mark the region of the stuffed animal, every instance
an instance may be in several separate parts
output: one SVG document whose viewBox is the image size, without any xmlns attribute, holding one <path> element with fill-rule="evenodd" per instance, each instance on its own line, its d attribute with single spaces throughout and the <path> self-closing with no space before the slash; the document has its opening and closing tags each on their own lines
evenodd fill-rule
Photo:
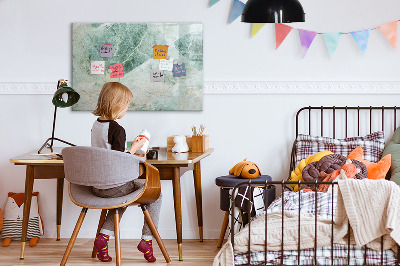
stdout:
<svg viewBox="0 0 400 266">
<path fill-rule="evenodd" d="M 19 240 L 20 242 L 21 237 L 22 229 L 24 193 L 16 193 L 10 192 L 4 209 L 4 220 L 3 227 L 1 231 L 1 235 L 3 240 L 3 246 L 5 247 L 9 246 L 11 240 Z M 34 192 L 32 195 L 31 205 L 28 226 L 27 239 L 30 239 L 29 245 L 34 247 L 42 234 L 43 236 L 43 226 L 38 210 L 38 192 Z"/>
<path fill-rule="evenodd" d="M 0 231 L 1 231 L 3 224 L 3 213 L 1 209 L 0 210 Z"/>
<path fill-rule="evenodd" d="M 189 148 L 186 141 L 186 137 L 185 136 L 181 136 L 177 135 L 178 136 L 175 136 L 173 140 L 175 144 L 176 145 L 172 148 L 172 152 L 178 152 L 176 153 L 184 152 L 188 152 L 189 150 Z"/>
<path fill-rule="evenodd" d="M 230 175 L 234 175 L 238 177 L 241 176 L 241 177 L 250 179 L 257 178 L 261 173 L 258 166 L 254 163 L 250 161 L 247 161 L 247 157 L 244 161 L 237 163 L 229 172 Z"/>
</svg>

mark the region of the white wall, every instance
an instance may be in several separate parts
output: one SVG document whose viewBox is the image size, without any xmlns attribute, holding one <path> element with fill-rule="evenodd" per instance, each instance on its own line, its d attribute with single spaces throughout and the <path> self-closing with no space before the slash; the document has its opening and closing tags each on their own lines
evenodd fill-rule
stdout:
<svg viewBox="0 0 400 266">
<path fill-rule="evenodd" d="M 278 51 L 274 50 L 275 43 L 273 25 L 267 25 L 250 41 L 251 26 L 237 21 L 231 25 L 227 24 L 231 0 L 222 0 L 209 10 L 207 1 L 184 0 L 118 1 L 118 6 L 107 8 L 113 2 L 101 0 L 40 1 L 14 0 L 0 0 L 0 82 L 55 82 L 60 78 L 71 79 L 71 22 L 202 22 L 204 26 L 204 81 L 399 81 L 399 52 L 394 52 L 379 31 L 372 31 L 367 53 L 363 58 L 351 36 L 345 35 L 342 39 L 334 59 L 330 60 L 321 36 L 317 37 L 305 59 L 301 59 L 297 30 L 291 33 Z M 218 238 L 223 215 L 219 208 L 219 192 L 214 182 L 215 177 L 226 174 L 235 163 L 247 157 L 259 165 L 263 174 L 270 174 L 276 181 L 284 178 L 288 170 L 290 147 L 294 137 L 294 113 L 303 106 L 314 105 L 398 105 L 399 95 L 301 95 L 262 94 L 258 95 L 221 95 L 205 94 L 203 112 L 130 112 L 121 121 L 128 134 L 128 138 L 133 138 L 144 127 L 153 133 L 153 146 L 165 146 L 167 136 L 178 133 L 189 134 L 192 124 L 205 123 L 215 152 L 202 162 L 203 204 L 205 238 Z M 25 167 L 12 165 L 8 162 L 9 158 L 37 149 L 50 134 L 53 108 L 50 95 L 0 95 L 0 207 L 4 207 L 8 191 L 20 192 L 24 190 Z M 292 26 L 321 32 L 334 31 L 347 31 L 373 27 L 398 19 L 399 2 L 386 0 L 378 2 L 370 0 L 338 1 L 328 3 L 324 1 L 302 0 L 307 22 Z M 59 109 L 56 136 L 79 145 L 89 145 L 91 124 L 95 118 L 88 112 L 73 112 L 68 109 Z M 46 228 L 46 237 L 55 237 L 56 180 L 40 180 L 35 182 L 34 190 L 40 192 L 40 209 Z M 187 172 L 182 178 L 183 237 L 188 238 L 197 238 L 197 221 L 192 176 Z M 163 180 L 162 187 L 164 198 L 159 229 L 163 238 L 176 238 L 171 183 Z M 123 238 L 139 238 L 142 220 L 139 208 L 130 208 L 121 223 Z M 80 209 L 71 203 L 65 190 L 61 237 L 70 237 Z M 79 237 L 93 237 L 97 223 L 99 212 L 90 210 Z"/>
</svg>

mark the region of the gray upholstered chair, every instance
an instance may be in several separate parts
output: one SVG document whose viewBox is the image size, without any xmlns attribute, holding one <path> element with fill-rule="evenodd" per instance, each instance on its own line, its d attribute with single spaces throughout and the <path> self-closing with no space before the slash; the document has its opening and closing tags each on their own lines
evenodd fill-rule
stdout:
<svg viewBox="0 0 400 266">
<path fill-rule="evenodd" d="M 69 256 L 88 209 L 102 209 L 96 236 L 97 237 L 102 226 L 108 209 L 115 209 L 130 205 L 139 205 L 142 209 L 143 213 L 162 252 L 167 263 L 171 261 L 163 243 L 151 217 L 144 204 L 154 202 L 160 196 L 161 188 L 159 173 L 157 169 L 140 158 L 136 156 L 118 151 L 108 150 L 103 148 L 87 147 L 80 147 L 70 147 L 62 149 L 62 154 L 64 162 L 65 179 L 69 181 L 69 192 L 70 198 L 74 204 L 83 208 L 71 237 L 62 260 L 61 265 L 65 265 Z M 123 197 L 111 198 L 103 198 L 95 196 L 91 190 L 91 186 L 114 185 L 124 183 L 132 179 L 132 176 L 140 176 L 146 178 L 142 181 L 146 183 L 143 188 Z M 114 218 L 115 238 L 116 265 L 121 265 L 121 260 L 119 217 L 117 209 Z M 95 257 L 96 251 L 94 247 L 91 257 Z"/>
</svg>

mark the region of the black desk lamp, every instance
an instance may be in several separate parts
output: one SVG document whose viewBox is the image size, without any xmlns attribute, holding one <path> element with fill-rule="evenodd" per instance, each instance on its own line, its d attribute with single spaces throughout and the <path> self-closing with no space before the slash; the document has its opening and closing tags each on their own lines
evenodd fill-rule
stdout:
<svg viewBox="0 0 400 266">
<path fill-rule="evenodd" d="M 52 134 L 51 138 L 48 138 L 39 150 L 38 154 L 46 147 L 50 148 L 53 153 L 53 141 L 56 140 L 74 147 L 75 145 L 63 140 L 54 137 L 57 107 L 65 108 L 63 107 L 69 107 L 73 105 L 79 101 L 80 95 L 70 87 L 67 84 L 67 80 L 59 80 L 57 85 L 57 89 L 53 96 L 52 102 L 55 107 L 54 113 L 53 124 Z M 49 140 L 51 142 L 49 145 Z"/>
<path fill-rule="evenodd" d="M 298 0 L 249 0 L 245 5 L 243 10 L 242 15 L 241 21 L 249 23 L 280 23 L 301 22 L 305 22 L 305 16 L 303 8 L 301 4 Z"/>
</svg>

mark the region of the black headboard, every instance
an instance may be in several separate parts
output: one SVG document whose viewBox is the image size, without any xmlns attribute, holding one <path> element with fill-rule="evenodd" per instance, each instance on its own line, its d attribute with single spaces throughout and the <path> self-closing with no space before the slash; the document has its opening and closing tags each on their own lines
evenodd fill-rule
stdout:
<svg viewBox="0 0 400 266">
<path fill-rule="evenodd" d="M 318 107 L 312 106 L 300 108 L 296 115 L 296 137 L 300 134 L 305 134 L 317 136 L 324 136 L 336 138 L 342 138 L 360 136 L 380 130 L 384 132 L 386 138 L 390 137 L 399 124 L 397 120 L 398 116 L 396 112 L 400 111 L 400 107 L 393 106 L 389 107 L 383 106 L 379 107 L 371 106 L 367 107 L 357 106 L 331 106 L 327 107 L 321 106 Z M 291 171 L 296 167 L 295 162 L 295 142 L 292 147 L 290 170 Z"/>
</svg>

